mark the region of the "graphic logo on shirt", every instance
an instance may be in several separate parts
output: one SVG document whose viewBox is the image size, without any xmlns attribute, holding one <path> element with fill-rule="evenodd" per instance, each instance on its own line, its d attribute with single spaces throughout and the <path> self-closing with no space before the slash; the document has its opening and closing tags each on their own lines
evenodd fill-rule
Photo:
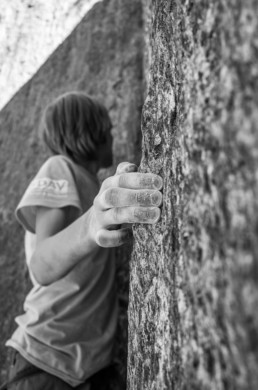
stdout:
<svg viewBox="0 0 258 390">
<path fill-rule="evenodd" d="M 32 192 L 45 191 L 58 195 L 64 195 L 68 193 L 68 181 L 66 180 L 56 180 L 48 178 L 37 178 L 39 179 L 34 179 L 31 183 L 28 189 Z"/>
</svg>

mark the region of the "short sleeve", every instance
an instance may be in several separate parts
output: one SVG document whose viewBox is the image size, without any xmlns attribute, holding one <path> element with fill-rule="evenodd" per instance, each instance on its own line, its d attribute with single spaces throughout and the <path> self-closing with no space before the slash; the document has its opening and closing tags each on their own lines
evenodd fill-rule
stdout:
<svg viewBox="0 0 258 390">
<path fill-rule="evenodd" d="M 40 206 L 52 208 L 60 208 L 68 206 L 73 206 L 82 211 L 81 203 L 73 173 L 66 159 L 61 156 L 53 156 L 46 161 L 28 187 L 16 209 L 15 213 L 17 220 L 21 223 L 24 228 L 32 233 L 35 233 L 36 208 Z"/>
</svg>

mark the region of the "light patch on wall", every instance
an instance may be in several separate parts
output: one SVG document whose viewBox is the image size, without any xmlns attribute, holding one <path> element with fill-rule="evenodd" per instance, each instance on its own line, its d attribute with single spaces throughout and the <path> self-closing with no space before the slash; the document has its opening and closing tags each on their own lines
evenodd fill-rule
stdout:
<svg viewBox="0 0 258 390">
<path fill-rule="evenodd" d="M 1 0 L 0 19 L 0 92 L 0 110 L 20 88 L 23 84 L 29 80 L 38 69 L 58 46 L 71 32 L 81 20 L 93 5 L 102 0 L 57 0 L 53 1 L 37 0 Z"/>
</svg>

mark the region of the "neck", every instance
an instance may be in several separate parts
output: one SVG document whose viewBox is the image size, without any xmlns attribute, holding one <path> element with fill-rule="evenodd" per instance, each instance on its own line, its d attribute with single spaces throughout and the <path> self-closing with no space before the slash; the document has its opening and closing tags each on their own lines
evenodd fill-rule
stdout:
<svg viewBox="0 0 258 390">
<path fill-rule="evenodd" d="M 82 166 L 92 174 L 95 176 L 96 176 L 98 171 L 100 167 L 99 168 L 99 163 L 96 161 L 88 161 L 88 162 L 82 165 Z"/>
<path fill-rule="evenodd" d="M 85 169 L 90 173 L 95 176 L 96 176 L 99 169 L 100 169 L 100 165 L 98 161 L 94 160 L 84 161 L 85 162 L 81 161 L 81 162 L 73 160 L 71 157 L 64 154 L 65 156 L 69 158 L 75 163 L 79 165 Z"/>
</svg>

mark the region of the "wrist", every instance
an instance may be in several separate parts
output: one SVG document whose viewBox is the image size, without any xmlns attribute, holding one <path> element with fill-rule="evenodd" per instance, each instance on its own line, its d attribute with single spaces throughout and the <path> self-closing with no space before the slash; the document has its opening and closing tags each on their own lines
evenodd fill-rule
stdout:
<svg viewBox="0 0 258 390">
<path fill-rule="evenodd" d="M 80 247 L 84 255 L 94 250 L 99 247 L 95 240 L 96 233 L 95 231 L 96 229 L 94 225 L 94 211 L 92 207 L 86 212 L 86 213 L 82 215 L 80 223 L 79 243 L 79 247 Z"/>
</svg>

